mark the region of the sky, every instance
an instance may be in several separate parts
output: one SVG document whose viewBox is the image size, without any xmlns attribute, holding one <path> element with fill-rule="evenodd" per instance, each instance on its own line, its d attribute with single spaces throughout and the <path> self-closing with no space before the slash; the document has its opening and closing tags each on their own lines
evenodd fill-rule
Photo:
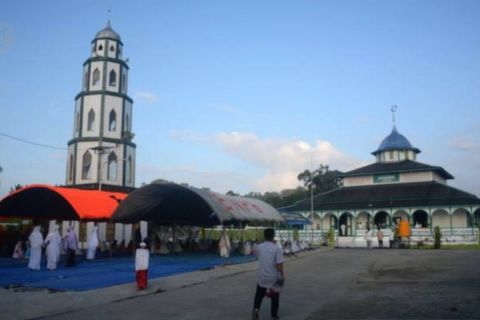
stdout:
<svg viewBox="0 0 480 320">
<path fill-rule="evenodd" d="M 417 161 L 443 167 L 456 178 L 449 185 L 480 195 L 480 0 L 388 1 L 381 0 L 323 1 L 318 0 L 274 1 L 47 1 L 2 0 L 0 4 L 0 135 L 0 198 L 15 184 L 65 184 L 68 140 L 73 138 L 74 98 L 81 90 L 83 62 L 89 57 L 91 40 L 109 19 L 124 44 L 124 56 L 129 58 L 129 95 L 134 100 L 133 127 L 137 149 L 136 186 L 159 178 L 222 192 L 230 190 L 239 193 L 274 191 L 297 187 L 297 173 L 324 164 L 344 172 L 374 162 L 372 153 L 392 129 L 391 105 L 397 105 L 396 122 L 398 130 L 416 147 L 422 150 Z M 57 148 L 37 146 L 3 136 L 12 136 Z"/>
</svg>

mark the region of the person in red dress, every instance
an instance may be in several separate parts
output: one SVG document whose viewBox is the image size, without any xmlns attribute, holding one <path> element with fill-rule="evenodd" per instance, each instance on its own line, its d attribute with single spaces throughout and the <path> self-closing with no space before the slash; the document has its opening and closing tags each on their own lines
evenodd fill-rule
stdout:
<svg viewBox="0 0 480 320">
<path fill-rule="evenodd" d="M 136 250 L 135 259 L 135 267 L 136 275 L 137 289 L 142 290 L 146 289 L 148 284 L 148 277 L 149 255 L 149 251 L 147 247 L 145 242 L 141 242 L 139 246 Z"/>
</svg>

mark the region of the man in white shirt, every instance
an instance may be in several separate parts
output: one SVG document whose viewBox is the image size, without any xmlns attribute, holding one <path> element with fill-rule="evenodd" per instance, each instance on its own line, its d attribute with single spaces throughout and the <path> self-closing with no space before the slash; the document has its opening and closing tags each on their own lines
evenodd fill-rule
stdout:
<svg viewBox="0 0 480 320">
<path fill-rule="evenodd" d="M 279 319 L 278 315 L 279 303 L 279 295 L 280 291 L 283 286 L 284 277 L 283 266 L 284 261 L 282 249 L 276 245 L 274 239 L 275 233 L 274 229 L 264 229 L 264 235 L 265 241 L 257 246 L 254 250 L 254 252 L 258 259 L 257 282 L 256 292 L 254 302 L 254 309 L 252 315 L 252 319 L 258 319 L 260 306 L 265 295 L 267 294 L 271 299 L 271 315 L 272 319 Z"/>
</svg>

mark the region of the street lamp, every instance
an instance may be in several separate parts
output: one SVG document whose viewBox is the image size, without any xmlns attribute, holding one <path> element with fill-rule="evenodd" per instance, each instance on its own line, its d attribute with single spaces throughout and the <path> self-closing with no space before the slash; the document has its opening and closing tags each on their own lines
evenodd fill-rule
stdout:
<svg viewBox="0 0 480 320">
<path fill-rule="evenodd" d="M 104 146 L 100 145 L 95 147 L 89 148 L 97 153 L 99 158 L 98 171 L 98 177 L 99 191 L 103 190 L 102 189 L 102 155 L 107 153 L 109 150 L 114 149 L 117 147 L 109 146 Z"/>
</svg>

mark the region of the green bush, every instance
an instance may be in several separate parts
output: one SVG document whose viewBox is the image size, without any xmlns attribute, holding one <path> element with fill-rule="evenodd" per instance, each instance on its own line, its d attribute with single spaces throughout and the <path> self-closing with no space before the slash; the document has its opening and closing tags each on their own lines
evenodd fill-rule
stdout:
<svg viewBox="0 0 480 320">
<path fill-rule="evenodd" d="M 434 248 L 436 249 L 440 249 L 441 247 L 441 239 L 442 235 L 440 231 L 440 227 L 438 226 L 437 225 L 434 229 Z"/>
</svg>

